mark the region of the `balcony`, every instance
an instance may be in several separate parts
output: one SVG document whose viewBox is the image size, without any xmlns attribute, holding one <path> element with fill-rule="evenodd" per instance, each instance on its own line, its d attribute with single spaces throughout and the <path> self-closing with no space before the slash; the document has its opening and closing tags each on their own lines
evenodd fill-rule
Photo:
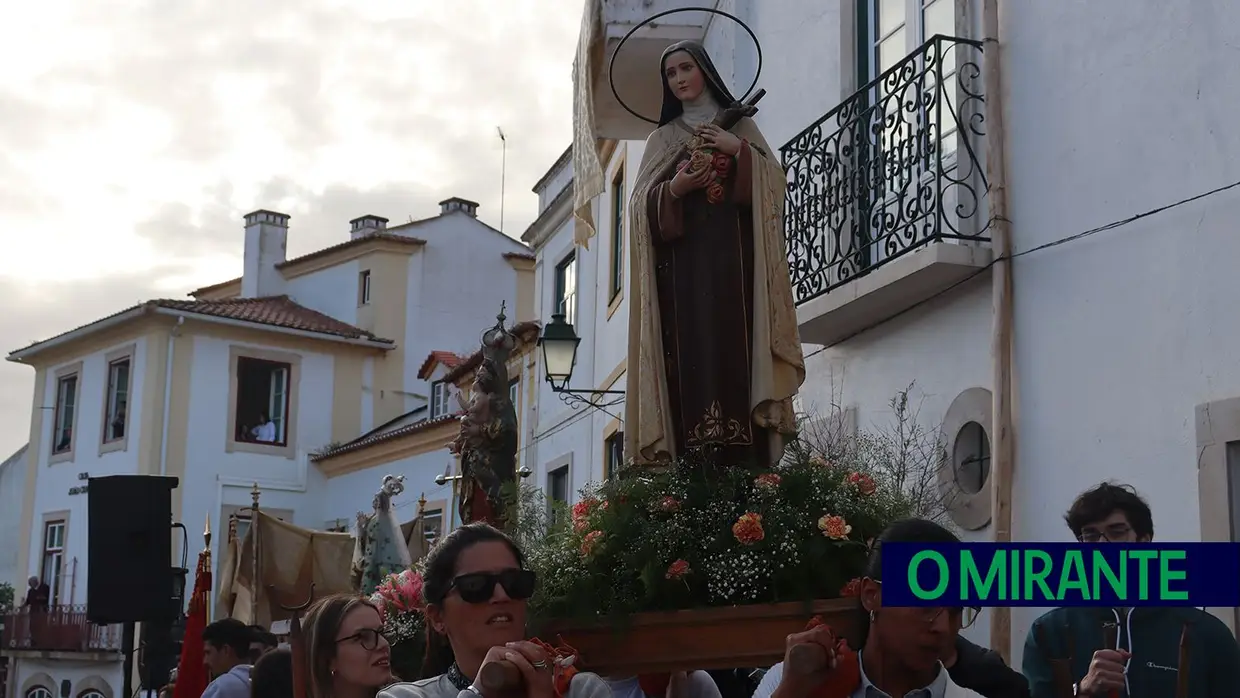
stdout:
<svg viewBox="0 0 1240 698">
<path fill-rule="evenodd" d="M 122 630 L 120 625 L 98 625 L 87 622 L 86 605 L 53 605 L 45 612 L 32 612 L 26 607 L 3 615 L 3 629 L 0 633 L 0 653 L 10 656 L 16 653 L 61 653 L 119 655 L 121 648 Z"/>
<path fill-rule="evenodd" d="M 677 9 L 698 7 L 709 4 L 694 0 L 588 0 L 581 32 L 578 58 L 574 65 L 574 79 L 589 82 L 597 137 L 621 140 L 645 140 L 654 126 L 632 115 L 619 104 L 612 91 L 610 68 L 612 58 L 622 39 L 643 20 L 661 12 Z M 704 12 L 685 12 L 669 15 L 641 28 L 626 42 L 620 59 L 616 61 L 615 89 L 630 107 L 649 118 L 658 118 L 662 96 L 660 57 L 665 47 L 683 40 L 702 40 L 710 15 Z"/>
<path fill-rule="evenodd" d="M 979 273 L 991 263 L 985 195 L 988 189 L 984 171 L 985 101 L 982 92 L 982 43 L 936 35 L 780 148 L 789 183 L 785 208 L 785 228 L 792 283 L 803 342 L 831 346 L 889 319 Z"/>
</svg>

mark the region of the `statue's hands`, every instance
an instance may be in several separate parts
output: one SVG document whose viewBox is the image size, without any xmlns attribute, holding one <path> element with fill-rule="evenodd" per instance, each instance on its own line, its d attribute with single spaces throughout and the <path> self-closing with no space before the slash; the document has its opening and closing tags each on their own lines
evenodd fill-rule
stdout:
<svg viewBox="0 0 1240 698">
<path fill-rule="evenodd" d="M 714 179 L 714 172 L 709 165 L 700 166 L 696 171 L 689 165 L 677 171 L 669 185 L 672 195 L 677 198 L 681 198 L 693 191 L 706 187 Z"/>
<path fill-rule="evenodd" d="M 709 124 L 700 128 L 698 133 L 702 138 L 705 145 L 725 154 L 734 157 L 739 153 L 742 143 L 738 137 L 719 126 L 714 124 Z"/>
</svg>

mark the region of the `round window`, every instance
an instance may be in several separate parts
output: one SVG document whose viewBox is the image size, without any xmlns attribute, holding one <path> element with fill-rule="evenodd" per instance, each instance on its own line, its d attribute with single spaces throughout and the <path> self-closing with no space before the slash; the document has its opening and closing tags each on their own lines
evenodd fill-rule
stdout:
<svg viewBox="0 0 1240 698">
<path fill-rule="evenodd" d="M 955 482 L 962 492 L 972 495 L 981 491 L 990 474 L 990 460 L 991 454 L 988 436 L 982 426 L 976 422 L 968 422 L 958 431 L 953 448 L 952 458 Z"/>
</svg>

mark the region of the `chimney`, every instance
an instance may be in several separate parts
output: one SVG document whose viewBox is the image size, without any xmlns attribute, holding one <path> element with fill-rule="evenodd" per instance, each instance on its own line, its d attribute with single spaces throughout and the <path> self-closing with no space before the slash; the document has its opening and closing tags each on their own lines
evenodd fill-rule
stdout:
<svg viewBox="0 0 1240 698">
<path fill-rule="evenodd" d="M 366 215 L 350 221 L 351 231 L 351 239 L 353 240 L 385 230 L 389 220 L 380 216 L 372 215 Z"/>
<path fill-rule="evenodd" d="M 244 216 L 245 226 L 244 267 L 242 280 L 241 297 L 252 298 L 284 294 L 283 278 L 276 266 L 286 260 L 286 250 L 289 215 L 265 210 L 259 210 Z"/>
<path fill-rule="evenodd" d="M 453 197 L 439 202 L 441 209 L 441 215 L 446 215 L 455 212 L 462 212 L 471 217 L 477 218 L 478 203 L 457 197 Z"/>
</svg>

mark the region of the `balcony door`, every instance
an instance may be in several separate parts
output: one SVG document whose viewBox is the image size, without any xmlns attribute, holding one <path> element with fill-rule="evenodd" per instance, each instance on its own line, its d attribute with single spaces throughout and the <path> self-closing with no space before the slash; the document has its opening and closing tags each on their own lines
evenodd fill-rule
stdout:
<svg viewBox="0 0 1240 698">
<path fill-rule="evenodd" d="M 955 35 L 955 0 L 857 0 L 856 79 L 865 94 L 851 135 L 857 157 L 858 218 L 855 267 L 862 271 L 919 244 L 924 232 L 940 228 L 930 217 L 937 217 L 944 208 L 940 203 L 936 175 L 954 166 L 956 121 L 947 106 L 951 91 L 939 86 L 949 86 L 955 69 L 954 60 L 938 69 L 926 60 L 936 49 L 913 56 L 934 35 Z M 927 92 L 936 95 L 931 104 L 923 104 Z"/>
</svg>

